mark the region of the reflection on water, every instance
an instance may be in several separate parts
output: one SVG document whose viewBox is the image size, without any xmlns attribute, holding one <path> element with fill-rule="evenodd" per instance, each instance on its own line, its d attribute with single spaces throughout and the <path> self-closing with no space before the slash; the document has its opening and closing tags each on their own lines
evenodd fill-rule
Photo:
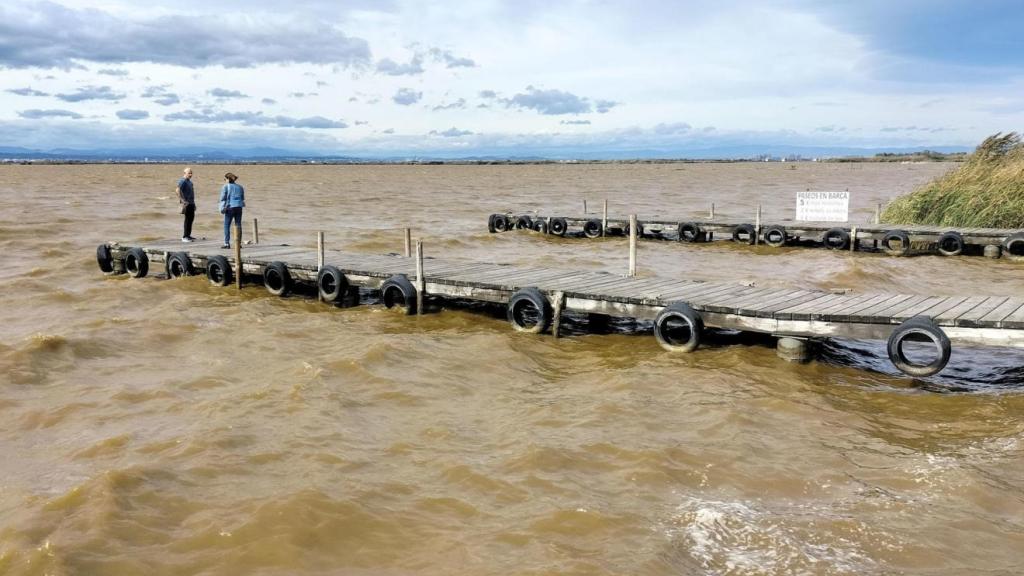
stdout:
<svg viewBox="0 0 1024 576">
<path fill-rule="evenodd" d="M 929 379 L 906 378 L 887 364 L 883 342 L 824 342 L 818 362 L 799 366 L 778 361 L 768 337 L 719 331 L 695 355 L 666 355 L 655 342 L 648 323 L 616 318 L 605 327 L 571 315 L 559 340 L 511 331 L 501 308 L 454 302 L 425 317 L 406 317 L 373 305 L 337 310 L 303 298 L 275 299 L 259 288 L 217 289 L 200 277 L 169 281 L 102 277 L 92 257 L 102 241 L 171 238 L 181 233 L 173 192 L 178 166 L 0 166 L 0 292 L 7 315 L 0 331 L 0 476 L 0 574 L 241 573 L 280 574 L 635 574 L 772 574 L 1019 572 L 1024 541 L 1024 395 L 1021 351 L 956 347 L 947 370 Z M 850 189 L 855 220 L 869 221 L 876 204 L 949 169 L 948 165 L 807 164 L 464 166 L 197 166 L 197 236 L 215 238 L 221 232 L 215 205 L 220 175 L 230 168 L 247 188 L 246 222 L 259 217 L 262 240 L 311 246 L 322 229 L 329 246 L 367 253 L 400 252 L 406 225 L 435 256 L 625 272 L 628 255 L 624 239 L 566 240 L 524 233 L 486 234 L 486 215 L 506 210 L 575 214 L 608 198 L 613 213 L 656 217 L 704 213 L 713 201 L 719 214 L 744 215 L 763 205 L 766 221 L 791 215 L 796 190 Z M 1009 262 L 928 256 L 906 259 L 816 250 L 645 242 L 640 245 L 640 274 L 869 291 L 1009 295 L 1024 290 L 1024 269 Z"/>
</svg>

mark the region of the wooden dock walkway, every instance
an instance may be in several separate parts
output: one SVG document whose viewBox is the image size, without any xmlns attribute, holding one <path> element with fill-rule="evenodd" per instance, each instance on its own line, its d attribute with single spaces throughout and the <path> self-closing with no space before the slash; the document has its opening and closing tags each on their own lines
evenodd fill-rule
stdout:
<svg viewBox="0 0 1024 576">
<path fill-rule="evenodd" d="M 286 296 L 295 282 L 307 284 L 326 302 L 358 301 L 358 288 L 381 291 L 381 302 L 412 314 L 424 308 L 416 303 L 424 297 L 481 301 L 507 305 L 509 319 L 515 329 L 534 332 L 552 331 L 557 336 L 562 313 L 567 312 L 653 320 L 657 339 L 666 350 L 690 351 L 698 346 L 705 326 L 799 338 L 835 337 L 889 340 L 889 355 L 899 369 L 914 375 L 929 375 L 941 370 L 949 359 L 950 342 L 1024 348 L 1024 296 L 931 296 L 908 294 L 840 294 L 801 288 L 759 287 L 726 282 L 709 282 L 662 277 L 626 277 L 605 272 L 523 267 L 505 264 L 385 255 L 369 255 L 330 250 L 320 252 L 312 248 L 283 245 L 246 245 L 240 250 L 243 278 L 264 284 L 271 293 Z M 125 273 L 135 277 L 146 276 L 155 265 L 161 265 L 168 278 L 205 273 L 213 284 L 229 286 L 237 279 L 234 253 L 211 240 L 186 244 L 170 241 L 101 244 L 96 251 L 100 269 L 109 274 Z M 924 363 L 907 359 L 903 343 L 923 341 L 934 349 L 936 358 Z"/>
<path fill-rule="evenodd" d="M 811 222 L 777 219 L 760 222 L 756 219 L 694 217 L 682 219 L 639 219 L 638 233 L 641 238 L 700 243 L 712 241 L 716 237 L 744 244 L 764 244 L 774 247 L 801 245 L 813 245 L 838 250 L 880 249 L 890 255 L 903 256 L 919 253 L 937 253 L 945 256 L 974 255 L 1002 256 L 1024 263 L 1024 229 L 1008 229 L 965 227 L 941 227 L 920 225 L 858 224 L 827 222 Z M 491 214 L 488 220 L 488 229 L 491 233 L 522 229 L 560 236 L 591 238 L 629 234 L 628 218 L 606 218 L 602 215 L 568 216 L 510 214 Z"/>
</svg>

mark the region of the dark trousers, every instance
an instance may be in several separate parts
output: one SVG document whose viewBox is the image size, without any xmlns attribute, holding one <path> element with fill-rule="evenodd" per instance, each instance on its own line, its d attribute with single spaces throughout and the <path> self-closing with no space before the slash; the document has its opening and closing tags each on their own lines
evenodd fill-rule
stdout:
<svg viewBox="0 0 1024 576">
<path fill-rule="evenodd" d="M 196 204 L 190 203 L 186 205 L 184 213 L 184 223 L 183 238 L 191 238 L 192 228 L 195 216 Z"/>
</svg>

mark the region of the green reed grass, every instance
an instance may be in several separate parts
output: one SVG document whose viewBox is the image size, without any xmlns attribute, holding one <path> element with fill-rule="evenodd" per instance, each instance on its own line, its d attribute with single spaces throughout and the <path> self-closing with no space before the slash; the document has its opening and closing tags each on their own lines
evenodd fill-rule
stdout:
<svg viewBox="0 0 1024 576">
<path fill-rule="evenodd" d="M 960 167 L 891 202 L 882 214 L 882 221 L 888 223 L 921 224 L 944 226 L 1012 228 L 1024 228 L 1024 145 L 1019 134 L 1012 132 L 1005 134 L 999 133 L 988 137 Z"/>
</svg>

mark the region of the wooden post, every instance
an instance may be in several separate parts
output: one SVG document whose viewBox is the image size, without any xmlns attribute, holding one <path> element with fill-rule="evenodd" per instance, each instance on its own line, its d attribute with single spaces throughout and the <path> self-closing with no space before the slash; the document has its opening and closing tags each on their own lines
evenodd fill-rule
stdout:
<svg viewBox="0 0 1024 576">
<path fill-rule="evenodd" d="M 635 214 L 629 216 L 629 259 L 628 276 L 633 277 L 636 275 L 637 243 L 637 218 Z"/>
<path fill-rule="evenodd" d="M 761 220 L 762 208 L 760 204 L 758 204 L 755 219 L 754 242 L 755 246 L 759 244 L 759 240 L 761 225 Z"/>
<path fill-rule="evenodd" d="M 416 297 L 417 315 L 423 315 L 423 299 L 425 288 L 423 257 L 423 246 L 422 241 L 417 240 L 416 245 L 416 273 L 417 277 L 416 286 Z"/>
<path fill-rule="evenodd" d="M 242 274 L 243 270 L 241 256 L 241 224 L 234 225 L 235 239 L 234 253 L 236 262 L 236 269 L 235 273 L 236 279 L 237 289 L 241 290 L 242 286 Z"/>
<path fill-rule="evenodd" d="M 565 297 L 564 292 L 558 291 L 553 294 L 553 307 L 552 330 L 552 334 L 554 338 L 559 338 L 561 317 L 565 302 Z"/>
<path fill-rule="evenodd" d="M 585 199 L 583 199 L 583 212 L 585 216 L 587 213 L 587 200 Z"/>
<path fill-rule="evenodd" d="M 325 262 L 324 253 L 324 234 L 321 230 L 317 234 L 317 271 L 319 272 L 323 267 Z"/>
<path fill-rule="evenodd" d="M 877 203 L 876 205 L 876 209 L 874 219 L 874 224 L 880 224 L 880 220 L 882 208 L 882 204 L 881 203 Z"/>
<path fill-rule="evenodd" d="M 858 244 L 857 235 L 858 231 L 855 225 L 851 230 L 851 238 L 850 251 L 855 252 L 857 248 L 857 242 Z"/>
<path fill-rule="evenodd" d="M 606 236 L 607 232 L 608 220 L 608 202 L 606 198 L 603 203 L 602 233 L 602 237 Z"/>
<path fill-rule="evenodd" d="M 253 218 L 252 230 L 253 234 L 253 244 L 259 244 L 259 235 L 258 220 L 257 218 Z"/>
<path fill-rule="evenodd" d="M 411 257 L 411 228 L 404 228 L 404 256 L 407 258 Z"/>
<path fill-rule="evenodd" d="M 709 220 L 714 220 L 715 216 L 715 204 L 711 203 L 709 215 Z"/>
</svg>

